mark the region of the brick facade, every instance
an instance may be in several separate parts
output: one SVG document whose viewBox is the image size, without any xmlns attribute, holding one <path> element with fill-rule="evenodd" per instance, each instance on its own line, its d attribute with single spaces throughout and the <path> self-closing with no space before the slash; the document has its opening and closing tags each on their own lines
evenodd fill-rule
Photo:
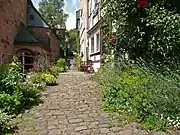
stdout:
<svg viewBox="0 0 180 135">
<path fill-rule="evenodd" d="M 18 28 L 20 24 L 20 22 L 24 22 L 22 23 L 26 24 L 27 12 L 27 0 L 4 0 L 4 1 L 1 6 L 0 11 L 0 18 L 1 16 L 0 23 L 0 49 L 2 52 L 9 53 L 13 53 L 13 48 L 14 40 L 18 31 Z"/>
<path fill-rule="evenodd" d="M 31 28 L 29 29 L 35 33 L 35 35 L 38 35 L 38 39 L 44 42 L 47 47 L 48 43 L 50 46 L 49 46 L 51 50 L 50 56 L 51 54 L 51 56 L 56 58 L 60 57 L 60 42 L 59 40 L 54 33 L 53 31 L 48 28 Z"/>
<path fill-rule="evenodd" d="M 49 44 L 50 38 L 49 40 L 48 31 L 46 28 L 40 28 L 36 27 L 38 28 L 30 28 L 31 32 L 32 30 L 34 34 L 37 38 L 45 43 L 45 45 Z"/>
<path fill-rule="evenodd" d="M 56 58 L 60 57 L 60 42 L 54 33 L 51 31 L 50 34 L 50 47 L 52 51 L 51 52 L 51 56 Z"/>
<path fill-rule="evenodd" d="M 11 59 L 12 55 L 15 54 L 24 48 L 28 49 L 32 51 L 37 51 L 43 55 L 50 55 L 54 57 L 59 57 L 60 55 L 60 44 L 59 40 L 50 28 L 39 28 L 37 27 L 29 28 L 28 23 L 28 2 L 32 3 L 29 1 L 31 0 L 1 0 L 0 3 L 0 18 L 1 16 L 0 23 L 0 54 L 6 53 L 5 54 L 7 55 L 0 55 L 0 59 L 6 62 L 7 64 Z M 14 45 L 16 36 L 19 30 L 20 25 L 21 23 L 31 31 L 33 31 L 35 36 L 41 41 L 44 41 L 37 45 L 28 44 L 24 44 Z M 49 47 L 49 52 L 48 50 Z"/>
</svg>

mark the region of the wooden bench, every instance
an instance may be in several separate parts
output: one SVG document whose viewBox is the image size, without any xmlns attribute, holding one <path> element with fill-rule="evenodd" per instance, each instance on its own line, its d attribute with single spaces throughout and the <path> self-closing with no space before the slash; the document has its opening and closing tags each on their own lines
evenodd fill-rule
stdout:
<svg viewBox="0 0 180 135">
<path fill-rule="evenodd" d="M 92 65 L 93 65 L 91 60 L 87 61 L 81 61 L 80 67 L 80 71 L 83 71 L 85 73 L 93 73 L 94 71 Z"/>
</svg>

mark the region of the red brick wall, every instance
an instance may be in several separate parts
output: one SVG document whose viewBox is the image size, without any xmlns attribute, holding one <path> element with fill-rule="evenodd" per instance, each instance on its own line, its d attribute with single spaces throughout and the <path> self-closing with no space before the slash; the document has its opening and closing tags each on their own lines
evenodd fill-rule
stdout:
<svg viewBox="0 0 180 135">
<path fill-rule="evenodd" d="M 27 0 L 5 0 L 1 3 L 0 8 L 0 52 L 9 53 L 13 54 L 13 48 L 14 40 L 18 31 L 18 28 L 20 24 L 20 22 L 23 22 L 26 26 L 27 4 Z"/>
<path fill-rule="evenodd" d="M 52 52 L 51 51 L 51 56 L 56 57 L 54 58 L 59 58 L 60 56 L 60 42 L 58 38 L 57 38 L 53 32 L 51 32 L 50 35 L 51 40 L 50 41 L 50 45 Z"/>
<path fill-rule="evenodd" d="M 33 52 L 34 53 L 39 53 L 39 55 L 44 56 L 44 55 L 48 55 L 50 53 L 40 47 L 38 44 L 32 44 L 34 45 L 30 44 L 32 45 L 27 44 L 23 44 L 17 45 L 16 43 L 15 47 L 14 51 L 15 49 L 15 53 L 18 57 L 18 55 L 22 55 L 24 49 L 25 50 L 29 50 Z"/>
<path fill-rule="evenodd" d="M 60 42 L 58 38 L 56 36 L 50 29 L 46 28 L 30 28 L 32 31 L 36 33 L 41 41 L 43 41 L 48 44 L 50 40 L 50 47 L 52 51 L 51 54 L 52 57 L 54 57 L 58 58 L 60 55 Z"/>
<path fill-rule="evenodd" d="M 32 27 L 34 28 L 28 28 L 32 31 L 33 31 L 38 38 L 40 40 L 46 43 L 47 44 L 49 44 L 49 38 L 48 33 L 49 29 L 43 28 L 38 28 Z"/>
</svg>

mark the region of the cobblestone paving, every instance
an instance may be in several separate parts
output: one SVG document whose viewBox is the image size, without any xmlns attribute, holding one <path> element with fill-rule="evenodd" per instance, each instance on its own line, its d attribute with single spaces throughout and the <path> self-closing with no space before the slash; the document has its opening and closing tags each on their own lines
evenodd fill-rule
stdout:
<svg viewBox="0 0 180 135">
<path fill-rule="evenodd" d="M 134 128 L 129 127 L 124 129 L 119 127 L 110 127 L 108 122 L 109 116 L 100 109 L 100 101 L 99 97 L 100 97 L 97 86 L 94 82 L 89 79 L 91 76 L 83 73 L 73 72 L 69 72 L 60 75 L 59 80 L 59 85 L 57 86 L 50 87 L 47 93 L 47 97 L 45 99 L 44 103 L 26 112 L 19 120 L 19 125 L 18 123 L 19 130 L 17 134 L 20 135 L 148 135 L 148 132 L 140 131 Z M 159 135 L 167 135 L 164 133 L 160 133 Z"/>
</svg>

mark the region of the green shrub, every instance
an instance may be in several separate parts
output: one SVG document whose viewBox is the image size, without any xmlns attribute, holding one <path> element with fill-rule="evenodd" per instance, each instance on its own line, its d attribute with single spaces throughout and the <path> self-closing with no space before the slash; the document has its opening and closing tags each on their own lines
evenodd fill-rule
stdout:
<svg viewBox="0 0 180 135">
<path fill-rule="evenodd" d="M 57 83 L 56 77 L 52 74 L 55 74 L 55 72 L 47 72 L 45 73 L 34 73 L 29 75 L 29 79 L 28 80 L 34 84 L 41 84 L 46 83 L 48 85 L 56 85 Z"/>
<path fill-rule="evenodd" d="M 179 65 L 176 64 L 179 60 L 179 56 L 180 46 L 179 48 L 180 40 L 180 35 L 179 28 L 180 30 L 180 25 L 178 21 L 176 21 L 180 19 L 180 7 L 179 0 L 146 0 L 147 4 L 146 6 L 140 6 L 141 0 L 114 0 L 113 2 L 107 1 L 102 1 L 102 5 L 101 5 L 103 13 L 102 18 L 102 25 L 106 27 L 102 30 L 103 34 L 103 40 L 106 48 L 114 48 L 114 51 L 118 54 L 128 54 L 130 59 L 136 60 L 138 58 L 142 58 L 147 61 L 147 63 L 151 62 L 157 65 L 161 66 L 165 65 L 173 69 L 179 69 Z M 112 33 L 113 29 L 117 30 L 113 35 Z M 111 37 L 116 41 L 112 42 Z"/>
<path fill-rule="evenodd" d="M 43 82 L 42 78 L 41 77 L 41 73 L 34 72 L 34 73 L 29 74 L 28 76 L 28 80 L 29 80 L 34 84 L 38 84 Z"/>
<path fill-rule="evenodd" d="M 164 130 L 167 126 L 171 125 L 176 126 L 180 125 L 180 92 L 179 87 L 180 75 L 171 71 L 167 71 L 166 74 L 155 72 L 149 68 L 142 65 L 137 67 L 137 65 L 133 67 L 127 67 L 121 72 L 115 68 L 109 67 L 103 67 L 95 76 L 96 80 L 101 83 L 102 87 L 102 91 L 104 98 L 106 110 L 125 113 L 130 116 L 134 116 L 136 119 L 136 121 L 142 123 L 142 127 L 146 129 Z M 153 124 L 152 119 L 156 119 Z"/>
<path fill-rule="evenodd" d="M 40 99 L 41 95 L 40 90 L 34 87 L 27 85 L 21 85 L 22 100 L 21 101 L 22 103 L 21 104 L 25 107 L 23 108 L 27 108 L 33 105 L 35 105 L 40 102 Z"/>
<path fill-rule="evenodd" d="M 22 111 L 27 107 L 29 107 L 35 104 L 39 101 L 40 96 L 40 92 L 39 91 L 36 87 L 28 85 L 24 83 L 23 82 L 23 75 L 21 72 L 21 63 L 16 59 L 18 58 L 14 57 L 12 63 L 11 63 L 7 66 L 2 66 L 1 64 L 0 71 L 0 96 L 0 110 L 6 113 L 1 113 L 0 111 L 0 133 L 8 132 L 7 131 L 11 129 L 11 124 L 10 115 L 14 117 Z"/>
<path fill-rule="evenodd" d="M 11 63 L 7 66 L 1 66 L 0 69 L 1 74 L 0 75 L 0 93 L 5 93 L 3 92 L 11 94 L 14 93 L 15 90 L 19 88 L 20 83 L 22 80 L 22 74 L 20 73 L 21 71 L 21 65 L 15 57 L 14 56 L 12 63 Z"/>
<path fill-rule="evenodd" d="M 60 58 L 57 62 L 57 66 L 61 68 L 60 72 L 65 72 L 66 70 L 66 63 L 65 59 Z"/>
<path fill-rule="evenodd" d="M 154 130 L 159 131 L 160 130 L 161 131 L 165 131 L 167 129 L 168 125 L 168 121 L 166 119 L 162 119 L 156 116 L 151 116 L 149 117 L 148 117 L 145 123 L 139 126 L 141 128 L 147 130 L 152 130 L 156 129 Z"/>
<path fill-rule="evenodd" d="M 14 93 L 13 95 L 7 94 L 0 94 L 0 110 L 2 110 L 8 114 L 11 115 L 18 114 L 20 112 L 22 105 L 21 107 L 22 96 L 18 93 Z"/>
<path fill-rule="evenodd" d="M 75 58 L 76 66 L 78 69 L 80 66 L 81 62 L 81 58 L 80 54 L 76 54 Z"/>
<path fill-rule="evenodd" d="M 49 73 L 45 73 L 41 74 L 41 79 L 48 85 L 57 85 L 57 81 L 55 77 Z"/>
<path fill-rule="evenodd" d="M 3 113 L 1 110 L 0 113 L 0 133 L 2 134 L 6 133 L 12 129 L 13 128 L 12 125 L 12 118 L 11 120 L 12 117 L 11 116 L 6 114 L 7 113 Z"/>
<path fill-rule="evenodd" d="M 61 68 L 58 66 L 53 66 L 50 71 L 51 74 L 57 78 L 59 73 L 61 72 Z"/>
</svg>

